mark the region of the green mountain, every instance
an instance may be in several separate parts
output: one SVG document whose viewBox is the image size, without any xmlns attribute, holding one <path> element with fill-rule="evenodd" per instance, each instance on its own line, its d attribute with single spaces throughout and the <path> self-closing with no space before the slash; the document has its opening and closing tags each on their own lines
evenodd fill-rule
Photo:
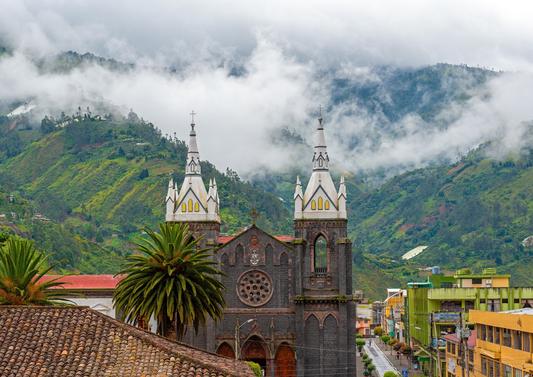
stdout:
<svg viewBox="0 0 533 377">
<path fill-rule="evenodd" d="M 116 259 L 130 251 L 129 242 L 141 232 L 144 227 L 154 227 L 164 219 L 164 194 L 171 174 L 179 183 L 183 178 L 183 164 L 186 154 L 185 144 L 177 140 L 166 140 L 152 125 L 132 116 L 128 119 L 104 119 L 86 115 L 72 118 L 66 126 L 47 133 L 25 128 L 8 129 L 11 122 L 7 117 L 0 136 L 2 146 L 17 140 L 16 152 L 4 153 L 0 166 L 0 187 L 6 226 L 35 239 L 41 247 L 51 251 L 53 260 L 66 269 L 75 269 L 85 272 L 116 271 L 119 265 Z M 221 214 L 224 221 L 222 232 L 234 232 L 250 223 L 250 212 L 255 207 L 262 215 L 257 224 L 270 231 L 286 232 L 290 230 L 290 214 L 277 197 L 254 188 L 251 184 L 242 181 L 234 171 L 218 172 L 209 162 L 204 162 L 202 167 L 205 177 L 216 177 L 222 202 L 231 204 L 222 207 Z M 88 262 L 86 250 L 93 247 L 98 261 Z M 50 130 L 45 119 L 42 129 Z M 15 197 L 13 202 L 7 199 L 13 192 Z M 11 212 L 17 213 L 14 220 Z"/>
<path fill-rule="evenodd" d="M 131 240 L 139 235 L 144 227 L 153 227 L 164 218 L 163 200 L 169 176 L 182 180 L 186 148 L 182 141 L 165 139 L 154 126 L 131 115 L 126 119 L 103 118 L 84 115 L 71 117 L 64 127 L 49 128 L 50 119 L 43 120 L 42 130 L 13 125 L 8 117 L 0 125 L 0 145 L 16 144 L 17 148 L 3 153 L 0 163 L 0 229 L 33 238 L 41 248 L 48 250 L 60 268 L 88 273 L 117 271 L 124 256 L 131 251 Z M 533 151 L 499 162 L 485 158 L 483 150 L 478 150 L 452 166 L 436 166 L 409 172 L 395 177 L 376 188 L 348 176 L 350 235 L 354 241 L 355 286 L 374 298 L 381 296 L 385 287 L 396 286 L 418 277 L 418 270 L 434 264 L 450 270 L 465 266 L 476 268 L 499 266 L 500 272 L 512 271 L 515 284 L 533 284 L 528 272 L 533 264 L 533 250 L 521 246 L 521 241 L 533 232 Z M 222 205 L 223 232 L 232 233 L 250 223 L 250 212 L 255 206 L 261 214 L 258 225 L 275 233 L 291 233 L 291 200 L 293 175 L 274 175 L 267 181 L 243 182 L 234 171 L 219 172 L 207 161 L 202 166 L 205 177 L 217 177 Z M 401 261 L 401 255 L 419 245 L 428 245 L 427 251 L 408 261 Z"/>
</svg>

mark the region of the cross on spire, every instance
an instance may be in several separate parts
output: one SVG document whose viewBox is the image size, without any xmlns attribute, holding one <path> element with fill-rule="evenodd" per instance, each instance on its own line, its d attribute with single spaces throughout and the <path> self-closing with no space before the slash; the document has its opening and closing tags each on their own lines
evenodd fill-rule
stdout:
<svg viewBox="0 0 533 377">
<path fill-rule="evenodd" d="M 193 125 L 195 124 L 194 120 L 194 116 L 198 114 L 193 111 L 195 110 L 192 110 L 190 114 L 191 116 L 191 124 Z"/>
<path fill-rule="evenodd" d="M 252 219 L 253 225 L 256 225 L 257 218 L 259 217 L 259 213 L 256 209 L 255 206 L 250 213 L 250 215 Z"/>
<path fill-rule="evenodd" d="M 319 115 L 318 120 L 320 125 L 321 125 L 323 120 L 322 115 L 322 105 L 319 105 Z"/>
</svg>

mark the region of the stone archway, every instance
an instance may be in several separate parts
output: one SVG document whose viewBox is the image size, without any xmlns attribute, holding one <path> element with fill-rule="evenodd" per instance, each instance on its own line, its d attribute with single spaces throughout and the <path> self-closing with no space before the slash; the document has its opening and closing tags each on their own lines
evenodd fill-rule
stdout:
<svg viewBox="0 0 533 377">
<path fill-rule="evenodd" d="M 234 359 L 235 358 L 235 354 L 233 349 L 228 343 L 224 342 L 225 343 L 220 344 L 216 352 L 218 355 L 223 356 Z"/>
<path fill-rule="evenodd" d="M 282 343 L 278 348 L 275 358 L 275 377 L 296 377 L 296 363 L 295 354 L 292 348 L 286 343 Z"/>
<path fill-rule="evenodd" d="M 265 371 L 265 375 L 269 375 L 267 373 L 267 350 L 263 340 L 257 336 L 252 336 L 245 342 L 241 349 L 241 359 L 255 362 L 260 365 L 263 370 Z"/>
</svg>

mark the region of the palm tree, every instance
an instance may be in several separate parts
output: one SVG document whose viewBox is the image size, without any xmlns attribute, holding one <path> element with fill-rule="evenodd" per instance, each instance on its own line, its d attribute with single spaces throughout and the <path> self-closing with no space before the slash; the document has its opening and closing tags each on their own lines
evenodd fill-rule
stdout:
<svg viewBox="0 0 533 377">
<path fill-rule="evenodd" d="M 199 249 L 199 240 L 192 237 L 186 224 L 174 223 L 161 223 L 157 232 L 146 230 L 148 236 L 135 243 L 139 253 L 129 256 L 125 267 L 119 274 L 125 275 L 116 288 L 113 299 L 116 309 L 123 312 L 128 322 L 139 323 L 139 321 L 147 321 L 153 316 L 158 320 L 157 333 L 164 336 L 170 336 L 171 324 L 174 323 L 177 340 L 181 339 L 191 324 L 197 332 L 200 325 L 205 323 L 208 317 L 218 320 L 222 315 L 225 304 L 223 294 L 224 287 L 217 277 L 222 273 L 215 267 L 216 263 L 210 257 L 210 249 Z"/>
<path fill-rule="evenodd" d="M 47 267 L 46 256 L 37 250 L 31 241 L 16 237 L 9 237 L 0 248 L 0 305 L 52 305 L 71 302 L 64 296 L 68 293 L 64 290 L 58 288 L 65 283 L 57 281 L 59 278 L 46 281 L 41 280 L 53 267 Z"/>
</svg>

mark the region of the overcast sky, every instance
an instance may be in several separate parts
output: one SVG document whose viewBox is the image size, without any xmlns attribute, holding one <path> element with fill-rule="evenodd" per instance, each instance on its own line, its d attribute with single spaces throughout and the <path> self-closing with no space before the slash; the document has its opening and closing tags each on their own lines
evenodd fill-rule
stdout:
<svg viewBox="0 0 533 377">
<path fill-rule="evenodd" d="M 367 67 L 382 64 L 413 67 L 443 62 L 486 67 L 511 72 L 489 84 L 493 100 L 487 103 L 474 98 L 462 117 L 447 130 L 430 134 L 417 119 L 405 118 L 400 123 L 410 131 L 402 139 L 388 140 L 378 148 L 349 150 L 338 135 L 356 135 L 362 129 L 376 127 L 371 118 L 360 115 L 345 117 L 339 108 L 330 113 L 330 143 L 347 170 L 386 167 L 401 163 L 411 166 L 421 166 L 442 153 L 462 153 L 495 135 L 512 147 L 521 146 L 522 120 L 533 120 L 533 77 L 533 1 L 475 1 L 414 1 L 313 1 L 184 1 L 34 0 L 0 0 L 0 42 L 15 49 L 15 55 L 0 62 L 0 100 L 34 97 L 46 109 L 73 108 L 92 99 L 102 98 L 124 109 L 131 108 L 167 132 L 177 132 L 181 138 L 186 138 L 188 113 L 194 108 L 198 113 L 201 156 L 214 161 L 220 169 L 230 166 L 244 173 L 263 163 L 274 168 L 301 157 L 301 151 L 278 150 L 269 144 L 269 134 L 281 124 L 290 124 L 295 128 L 308 127 L 318 103 L 329 104 L 328 82 L 317 79 L 316 71 L 330 67 L 350 67 L 355 72 L 367 72 Z M 140 63 L 142 67 L 128 75 L 119 76 L 97 67 L 64 75 L 41 75 L 30 59 L 66 50 L 89 51 L 103 56 Z M 184 76 L 174 77 L 145 67 L 163 65 L 194 62 Z M 245 78 L 228 77 L 227 67 L 219 65 L 224 59 L 239 61 L 249 73 Z M 224 143 L 235 147 L 222 149 Z"/>
</svg>

